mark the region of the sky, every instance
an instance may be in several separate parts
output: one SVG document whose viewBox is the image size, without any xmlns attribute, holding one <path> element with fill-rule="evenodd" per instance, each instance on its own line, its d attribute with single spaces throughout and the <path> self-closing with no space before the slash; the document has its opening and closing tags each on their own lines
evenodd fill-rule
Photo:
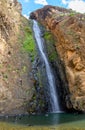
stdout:
<svg viewBox="0 0 85 130">
<path fill-rule="evenodd" d="M 30 13 L 35 10 L 41 8 L 46 5 L 51 5 L 63 7 L 72 9 L 76 11 L 81 13 L 85 13 L 85 0 L 18 0 L 22 5 L 22 13 L 24 16 L 28 18 Z"/>
</svg>

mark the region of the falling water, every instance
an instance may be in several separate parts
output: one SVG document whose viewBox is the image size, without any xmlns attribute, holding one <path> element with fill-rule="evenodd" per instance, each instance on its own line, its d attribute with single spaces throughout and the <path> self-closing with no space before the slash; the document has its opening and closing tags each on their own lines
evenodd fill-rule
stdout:
<svg viewBox="0 0 85 130">
<path fill-rule="evenodd" d="M 41 37 L 41 32 L 39 27 L 37 21 L 34 20 L 33 23 L 34 21 L 33 25 L 33 29 L 35 37 L 37 44 L 39 50 L 43 60 L 45 64 L 47 76 L 49 87 L 50 95 L 51 99 L 50 104 L 51 102 L 51 110 L 52 108 L 51 112 L 60 112 L 60 110 L 58 100 L 58 96 L 56 90 L 55 80 L 53 75 L 52 72 L 51 68 L 48 61 L 47 57 L 44 51 L 44 46 L 43 41 Z"/>
</svg>

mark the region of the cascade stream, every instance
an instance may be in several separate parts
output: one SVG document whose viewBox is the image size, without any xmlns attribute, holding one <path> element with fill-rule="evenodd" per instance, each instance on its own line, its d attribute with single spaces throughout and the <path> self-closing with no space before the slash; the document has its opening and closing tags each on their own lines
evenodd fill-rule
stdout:
<svg viewBox="0 0 85 130">
<path fill-rule="evenodd" d="M 51 108 L 51 112 L 56 113 L 56 112 L 60 112 L 60 109 L 58 99 L 58 94 L 57 96 L 55 81 L 54 76 L 51 69 L 50 65 L 48 61 L 48 59 L 45 53 L 44 49 L 44 45 L 43 40 L 41 36 L 41 32 L 39 27 L 37 21 L 33 20 L 33 28 L 34 34 L 36 41 L 37 47 L 38 45 L 39 52 L 42 58 L 45 65 L 46 71 L 48 82 L 49 86 L 48 84 L 49 88 L 50 95 L 51 101 L 50 99 Z"/>
</svg>

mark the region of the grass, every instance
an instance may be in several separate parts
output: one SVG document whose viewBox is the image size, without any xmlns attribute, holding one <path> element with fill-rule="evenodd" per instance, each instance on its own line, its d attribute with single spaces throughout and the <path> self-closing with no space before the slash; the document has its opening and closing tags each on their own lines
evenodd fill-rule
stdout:
<svg viewBox="0 0 85 130">
<path fill-rule="evenodd" d="M 25 35 L 24 40 L 22 44 L 22 47 L 23 51 L 28 52 L 28 53 L 30 57 L 32 62 L 33 62 L 36 54 L 36 50 L 35 49 L 36 47 L 35 42 L 33 36 L 32 29 L 31 25 L 32 26 L 30 22 L 29 21 L 28 26 L 25 27 L 24 30 Z"/>
</svg>

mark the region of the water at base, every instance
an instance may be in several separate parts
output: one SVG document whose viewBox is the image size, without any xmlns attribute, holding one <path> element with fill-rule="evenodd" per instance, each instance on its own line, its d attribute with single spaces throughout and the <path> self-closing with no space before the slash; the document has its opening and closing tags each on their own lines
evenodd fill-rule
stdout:
<svg viewBox="0 0 85 130">
<path fill-rule="evenodd" d="M 31 130 L 32 127 L 32 130 L 39 130 L 37 129 L 41 130 L 42 127 L 42 130 L 47 130 L 52 129 L 49 127 L 55 128 L 55 130 L 85 130 L 84 127 L 85 129 L 85 114 L 78 114 L 60 113 L 62 114 L 57 113 L 55 114 L 35 115 L 24 115 L 3 117 L 0 117 L 0 130 L 13 130 L 11 129 L 16 130 Z"/>
<path fill-rule="evenodd" d="M 52 72 L 51 67 L 50 66 L 46 55 L 44 49 L 43 39 L 41 37 L 41 32 L 39 27 L 37 21 L 34 20 L 33 23 L 34 21 L 33 25 L 33 29 L 35 37 L 39 51 L 45 65 L 46 69 L 47 77 L 49 86 L 50 94 L 51 100 L 50 98 L 51 108 L 51 112 L 55 112 L 54 113 L 56 112 L 60 112 L 60 106 L 59 108 L 58 98 L 56 90 L 55 80 L 53 75 Z"/>
</svg>

